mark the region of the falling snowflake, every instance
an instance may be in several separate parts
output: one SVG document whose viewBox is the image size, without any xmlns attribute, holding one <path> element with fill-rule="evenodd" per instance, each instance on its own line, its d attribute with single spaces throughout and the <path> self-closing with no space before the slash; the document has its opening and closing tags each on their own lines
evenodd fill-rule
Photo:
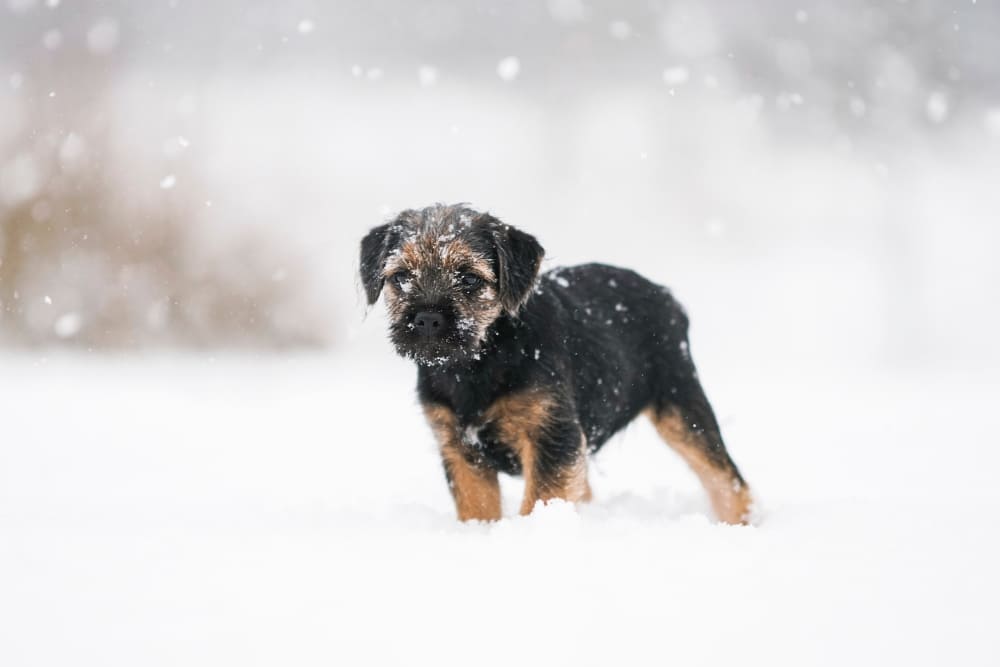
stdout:
<svg viewBox="0 0 1000 667">
<path fill-rule="evenodd" d="M 74 336 L 81 330 L 82 320 L 79 314 L 74 312 L 69 312 L 60 316 L 54 324 L 53 329 L 55 334 L 60 338 L 66 339 Z"/>
<path fill-rule="evenodd" d="M 663 71 L 663 79 L 665 84 L 672 86 L 682 85 L 688 81 L 689 77 L 689 71 L 684 66 L 677 66 L 675 67 L 669 67 Z"/>
<path fill-rule="evenodd" d="M 623 40 L 628 39 L 632 34 L 632 27 L 626 20 L 614 20 L 609 25 L 609 32 L 614 39 Z"/>
<path fill-rule="evenodd" d="M 521 66 L 520 61 L 516 56 L 510 56 L 500 60 L 497 66 L 497 73 L 500 78 L 505 81 L 513 81 L 519 75 Z"/>
<path fill-rule="evenodd" d="M 109 18 L 105 18 L 96 22 L 89 30 L 86 38 L 88 47 L 91 52 L 97 54 L 105 54 L 109 53 L 115 49 L 119 40 L 119 25 L 116 20 Z"/>
<path fill-rule="evenodd" d="M 947 120 L 949 113 L 949 103 L 947 95 L 940 91 L 936 91 L 929 96 L 926 105 L 926 112 L 928 117 L 932 122 L 940 124 Z"/>
<path fill-rule="evenodd" d="M 418 79 L 421 86 L 431 86 L 437 83 L 439 76 L 438 68 L 428 65 L 423 65 L 418 68 Z"/>
</svg>

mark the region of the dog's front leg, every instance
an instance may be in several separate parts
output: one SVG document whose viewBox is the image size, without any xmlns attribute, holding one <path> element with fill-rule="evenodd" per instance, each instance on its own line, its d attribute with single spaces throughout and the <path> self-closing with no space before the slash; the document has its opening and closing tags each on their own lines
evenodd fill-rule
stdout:
<svg viewBox="0 0 1000 667">
<path fill-rule="evenodd" d="M 522 515 L 529 515 L 539 500 L 545 503 L 556 498 L 574 503 L 589 501 L 591 494 L 587 480 L 586 441 L 570 401 L 556 392 L 540 389 L 509 394 L 497 400 L 486 413 L 486 421 L 495 425 L 502 443 L 513 450 L 520 462 L 525 481 L 525 489 L 520 511 Z"/>
<path fill-rule="evenodd" d="M 456 417 L 450 409 L 440 405 L 425 405 L 424 410 L 428 420 L 438 440 L 444 469 L 450 491 L 455 502 L 458 518 L 463 521 L 472 520 L 499 520 L 502 516 L 500 491 L 497 472 L 484 466 L 476 465 L 469 460 L 461 440 Z"/>
<path fill-rule="evenodd" d="M 573 503 L 586 502 L 592 498 L 587 476 L 586 442 L 578 426 L 572 423 L 567 423 L 561 426 L 551 426 L 534 438 L 523 437 L 517 448 L 521 460 L 525 483 L 525 490 L 520 511 L 522 515 L 530 514 L 539 501 L 545 504 L 554 499 L 558 499 Z"/>
<path fill-rule="evenodd" d="M 502 516 L 500 491 L 497 471 L 470 463 L 459 449 L 450 444 L 442 445 L 442 459 L 448 484 L 456 505 L 458 517 L 461 521 L 476 520 L 498 521 Z"/>
</svg>

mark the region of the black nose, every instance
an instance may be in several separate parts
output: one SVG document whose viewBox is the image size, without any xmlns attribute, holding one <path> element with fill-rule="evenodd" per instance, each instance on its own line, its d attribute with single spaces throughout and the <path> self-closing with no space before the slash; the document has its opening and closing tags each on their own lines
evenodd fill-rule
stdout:
<svg viewBox="0 0 1000 667">
<path fill-rule="evenodd" d="M 444 330 L 445 320 L 444 316 L 438 313 L 426 312 L 419 312 L 414 317 L 412 321 L 415 330 L 419 335 L 427 337 L 435 337 L 441 334 Z"/>
</svg>

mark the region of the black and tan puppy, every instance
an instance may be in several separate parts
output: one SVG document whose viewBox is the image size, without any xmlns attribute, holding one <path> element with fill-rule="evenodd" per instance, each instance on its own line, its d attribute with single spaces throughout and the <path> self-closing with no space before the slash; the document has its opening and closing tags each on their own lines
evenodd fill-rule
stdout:
<svg viewBox="0 0 1000 667">
<path fill-rule="evenodd" d="M 628 270 L 593 264 L 553 270 L 538 278 L 544 250 L 534 237 L 465 206 L 436 206 L 403 212 L 392 222 L 372 229 L 362 241 L 360 270 L 369 305 L 385 290 L 393 342 L 399 353 L 418 362 L 418 395 L 440 445 L 447 480 L 461 520 L 501 518 L 498 472 L 525 475 L 525 493 L 520 513 L 528 514 L 539 500 L 584 501 L 590 499 L 586 457 L 642 412 L 649 415 L 662 437 L 684 458 L 701 480 L 720 519 L 730 523 L 747 522 L 751 507 L 750 491 L 727 452 L 715 417 L 699 382 L 688 348 L 686 315 L 669 291 Z"/>
</svg>

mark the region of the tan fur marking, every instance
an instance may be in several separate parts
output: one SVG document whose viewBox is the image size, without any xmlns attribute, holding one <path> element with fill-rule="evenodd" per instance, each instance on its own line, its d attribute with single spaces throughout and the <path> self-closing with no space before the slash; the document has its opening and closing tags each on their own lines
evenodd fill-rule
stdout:
<svg viewBox="0 0 1000 667">
<path fill-rule="evenodd" d="M 387 277 L 401 270 L 418 271 L 426 267 L 439 267 L 444 271 L 449 272 L 468 269 L 485 279 L 491 281 L 495 280 L 494 272 L 487 258 L 475 253 L 469 245 L 461 239 L 442 241 L 437 234 L 424 234 L 403 244 L 398 254 L 391 258 L 387 263 L 383 274 Z"/>
<path fill-rule="evenodd" d="M 499 520 L 502 516 L 500 491 L 497 473 L 491 470 L 474 466 L 467 461 L 462 452 L 457 420 L 453 412 L 443 406 L 435 405 L 424 405 L 425 414 L 438 440 L 443 461 L 450 474 L 450 485 L 458 516 L 461 521 L 474 520 Z"/>
<path fill-rule="evenodd" d="M 580 498 L 578 502 L 585 502 L 589 503 L 592 499 L 592 491 L 587 478 L 587 462 L 588 450 L 586 438 L 581 432 L 581 452 L 580 461 L 583 467 L 582 476 L 582 486 Z"/>
<path fill-rule="evenodd" d="M 590 500 L 591 494 L 587 478 L 586 447 L 582 437 L 579 457 L 573 465 L 561 471 L 556 479 L 542 479 L 537 470 L 537 442 L 550 417 L 554 403 L 551 397 L 539 392 L 524 392 L 503 397 L 494 403 L 486 413 L 486 421 L 496 423 L 502 441 L 514 449 L 520 460 L 525 481 L 525 489 L 520 510 L 521 515 L 529 515 L 539 500 L 545 503 L 553 499 L 561 499 L 570 502 L 585 502 Z"/>
<path fill-rule="evenodd" d="M 646 413 L 653 423 L 661 437 L 679 454 L 696 474 L 709 496 L 715 513 L 721 521 L 732 524 L 746 524 L 750 521 L 753 502 L 749 487 L 741 482 L 727 470 L 716 465 L 706 456 L 704 447 L 698 442 L 699 435 L 690 429 L 676 410 L 657 416 L 651 408 Z"/>
</svg>

